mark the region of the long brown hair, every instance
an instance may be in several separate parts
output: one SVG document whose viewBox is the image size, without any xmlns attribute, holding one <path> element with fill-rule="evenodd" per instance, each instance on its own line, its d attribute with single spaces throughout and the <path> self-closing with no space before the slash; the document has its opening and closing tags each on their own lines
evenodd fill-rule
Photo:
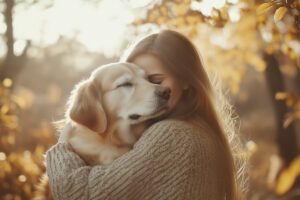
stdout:
<svg viewBox="0 0 300 200">
<path fill-rule="evenodd" d="M 145 37 L 138 41 L 133 45 L 123 54 L 122 61 L 132 62 L 138 56 L 144 54 L 150 54 L 155 56 L 169 69 L 167 69 L 175 78 L 178 82 L 187 84 L 188 88 L 182 96 L 182 98 L 172 115 L 182 119 L 188 119 L 189 121 L 196 122 L 200 119 L 204 120 L 213 130 L 218 136 L 224 156 L 224 166 L 227 168 L 225 174 L 225 192 L 226 200 L 236 200 L 240 198 L 239 191 L 237 184 L 237 178 L 236 173 L 238 169 L 236 168 L 232 150 L 225 129 L 224 124 L 220 119 L 222 116 L 216 111 L 218 110 L 215 105 L 215 100 L 214 91 L 208 76 L 202 64 L 200 55 L 193 44 L 183 35 L 177 32 L 170 30 L 165 30 L 158 33 L 152 34 Z M 189 102 L 188 104 L 180 105 L 180 103 Z"/>
</svg>

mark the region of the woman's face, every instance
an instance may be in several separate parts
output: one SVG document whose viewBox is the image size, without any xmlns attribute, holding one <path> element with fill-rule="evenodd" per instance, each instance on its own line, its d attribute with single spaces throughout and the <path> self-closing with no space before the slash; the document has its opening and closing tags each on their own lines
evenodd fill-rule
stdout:
<svg viewBox="0 0 300 200">
<path fill-rule="evenodd" d="M 136 57 L 132 62 L 136 64 L 143 68 L 146 72 L 148 76 L 148 80 L 153 83 L 156 84 L 169 88 L 171 91 L 169 103 L 169 109 L 172 110 L 177 104 L 182 94 L 183 87 L 179 84 L 179 81 L 176 81 L 174 77 L 166 70 L 168 66 L 164 66 L 162 62 L 156 57 L 152 55 L 148 54 L 144 54 Z"/>
</svg>

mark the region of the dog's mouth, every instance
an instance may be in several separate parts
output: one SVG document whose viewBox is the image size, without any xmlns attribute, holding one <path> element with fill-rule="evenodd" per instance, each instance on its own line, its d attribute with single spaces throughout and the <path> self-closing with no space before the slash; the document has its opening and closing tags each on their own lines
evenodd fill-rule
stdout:
<svg viewBox="0 0 300 200">
<path fill-rule="evenodd" d="M 168 106 L 161 106 L 152 113 L 147 115 L 143 115 L 135 114 L 129 115 L 129 119 L 133 120 L 134 121 L 139 122 L 154 118 L 159 116 L 163 114 L 168 110 Z"/>
</svg>

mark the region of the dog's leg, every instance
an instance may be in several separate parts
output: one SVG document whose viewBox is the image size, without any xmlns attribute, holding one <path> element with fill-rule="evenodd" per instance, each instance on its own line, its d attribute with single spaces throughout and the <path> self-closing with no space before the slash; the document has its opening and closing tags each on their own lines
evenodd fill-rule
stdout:
<svg viewBox="0 0 300 200">
<path fill-rule="evenodd" d="M 91 140 L 87 141 L 86 139 L 83 144 L 82 138 L 77 137 L 70 140 L 70 143 L 76 152 L 77 153 L 85 160 L 87 164 L 91 165 L 104 164 L 108 164 L 112 162 L 114 160 L 130 150 L 132 148 L 126 147 L 118 147 L 108 144 L 104 144 L 98 140 Z"/>
<path fill-rule="evenodd" d="M 85 160 L 87 164 L 91 165 L 104 164 L 108 164 L 110 163 L 118 157 L 119 157 L 130 150 L 130 148 L 128 147 L 119 147 L 109 144 L 105 144 L 101 138 L 97 133 L 87 130 L 81 129 L 83 128 L 77 126 L 72 135 L 72 136 L 74 136 L 69 138 L 69 142 L 73 148 L 76 152 L 78 154 Z"/>
</svg>

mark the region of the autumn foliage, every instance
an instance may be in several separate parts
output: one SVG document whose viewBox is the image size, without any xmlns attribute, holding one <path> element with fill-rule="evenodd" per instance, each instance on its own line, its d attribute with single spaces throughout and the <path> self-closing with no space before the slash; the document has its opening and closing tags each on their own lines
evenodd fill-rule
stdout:
<svg viewBox="0 0 300 200">
<path fill-rule="evenodd" d="M 24 130 L 24 127 L 20 126 L 20 121 L 25 119 L 20 118 L 19 115 L 26 106 L 26 101 L 28 101 L 24 95 L 19 96 L 14 94 L 11 90 L 13 84 L 10 79 L 5 79 L 0 86 L 0 128 L 1 132 L 0 145 L 0 184 L 1 186 L 0 199 L 6 200 L 15 199 L 13 200 L 29 199 L 33 196 L 42 174 L 46 170 L 43 161 L 43 155 L 45 151 L 54 141 L 52 130 L 49 125 L 41 123 L 39 128 Z"/>
<path fill-rule="evenodd" d="M 209 73 L 218 75 L 223 81 L 241 116 L 241 134 L 245 134 L 250 140 L 245 144 L 251 155 L 250 177 L 248 200 L 282 199 L 299 199 L 300 175 L 300 150 L 296 140 L 299 139 L 299 129 L 295 128 L 300 118 L 300 0 L 200 0 L 168 0 L 152 1 L 145 7 L 141 7 L 142 15 L 135 18 L 134 22 L 127 27 L 132 39 L 141 34 L 166 28 L 177 30 L 191 39 L 200 53 L 202 61 Z M 83 78 L 95 67 L 105 63 L 118 60 L 118 54 L 113 58 L 108 58 L 100 54 L 89 52 L 73 33 L 75 38 L 69 38 L 62 35 L 57 42 L 46 47 L 41 44 L 32 44 L 27 40 L 23 53 L 18 56 L 14 55 L 13 28 L 11 15 L 14 5 L 11 0 L 0 1 L 1 6 L 7 3 L 10 12 L 1 11 L 5 19 L 7 30 L 4 36 L 7 40 L 7 55 L 0 59 L 0 199 L 9 200 L 29 199 L 33 197 L 45 169 L 43 158 L 45 151 L 56 142 L 52 121 L 58 120 L 63 116 L 65 100 L 74 84 Z M 23 10 L 34 6 L 35 1 L 28 1 Z M 97 6 L 98 0 L 85 3 L 93 7 Z M 45 9 L 52 6 L 53 2 L 49 2 Z M 97 20 L 88 19 L 86 24 Z M 122 0 L 122 2 L 134 2 L 127 0 Z M 23 2 L 15 0 L 15 3 Z"/>
</svg>

